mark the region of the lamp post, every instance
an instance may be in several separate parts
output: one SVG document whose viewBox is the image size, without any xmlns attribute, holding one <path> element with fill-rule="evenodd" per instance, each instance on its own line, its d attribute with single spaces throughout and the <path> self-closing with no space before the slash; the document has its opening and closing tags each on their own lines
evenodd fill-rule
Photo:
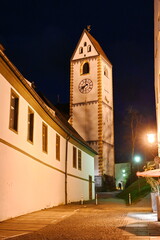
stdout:
<svg viewBox="0 0 160 240">
<path fill-rule="evenodd" d="M 139 165 L 141 161 L 141 157 L 139 155 L 135 155 L 137 156 L 134 156 L 134 160 L 137 164 L 137 168 L 139 172 Z M 139 193 L 140 191 L 140 185 L 139 176 L 138 178 L 138 183 Z"/>
</svg>

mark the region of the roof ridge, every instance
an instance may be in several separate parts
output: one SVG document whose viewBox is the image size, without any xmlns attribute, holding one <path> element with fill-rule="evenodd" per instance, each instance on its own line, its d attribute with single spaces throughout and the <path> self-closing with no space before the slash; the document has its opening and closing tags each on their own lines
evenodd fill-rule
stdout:
<svg viewBox="0 0 160 240">
<path fill-rule="evenodd" d="M 102 55 L 112 66 L 112 64 L 106 55 L 98 41 L 97 41 L 85 28 L 83 32 L 85 32 L 89 38 L 96 49 L 99 54 Z"/>
</svg>

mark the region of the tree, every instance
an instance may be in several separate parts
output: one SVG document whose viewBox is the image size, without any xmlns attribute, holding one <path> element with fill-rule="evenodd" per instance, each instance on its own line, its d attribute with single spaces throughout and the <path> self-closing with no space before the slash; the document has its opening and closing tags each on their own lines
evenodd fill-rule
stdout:
<svg viewBox="0 0 160 240">
<path fill-rule="evenodd" d="M 141 114 L 135 109 L 131 106 L 127 109 L 127 114 L 125 118 L 124 124 L 126 125 L 126 129 L 125 140 L 127 140 L 127 144 L 130 149 L 131 163 L 131 178 L 133 178 L 133 157 L 134 159 L 136 145 L 138 145 L 139 137 L 140 130 L 143 120 L 143 118 Z"/>
</svg>

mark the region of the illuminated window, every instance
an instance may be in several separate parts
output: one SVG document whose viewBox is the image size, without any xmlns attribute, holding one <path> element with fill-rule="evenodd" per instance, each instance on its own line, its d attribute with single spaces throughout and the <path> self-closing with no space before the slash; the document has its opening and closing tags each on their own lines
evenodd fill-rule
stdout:
<svg viewBox="0 0 160 240">
<path fill-rule="evenodd" d="M 56 136 L 56 159 L 60 161 L 60 137 L 57 133 Z"/>
<path fill-rule="evenodd" d="M 79 49 L 79 53 L 82 54 L 83 52 L 83 48 L 81 46 Z"/>
<path fill-rule="evenodd" d="M 73 149 L 73 168 L 77 168 L 77 150 L 74 146 Z"/>
<path fill-rule="evenodd" d="M 18 114 L 19 102 L 19 98 L 17 94 L 12 90 L 11 91 L 11 95 L 10 110 L 10 118 L 9 125 L 10 129 L 11 129 L 17 132 L 18 130 Z"/>
<path fill-rule="evenodd" d="M 33 111 L 29 108 L 28 109 L 28 134 L 27 139 L 31 142 L 33 142 L 33 134 L 34 120 L 34 115 Z"/>
<path fill-rule="evenodd" d="M 90 63 L 86 62 L 83 64 L 82 73 L 82 74 L 86 74 L 89 73 L 89 64 Z"/>
<path fill-rule="evenodd" d="M 82 151 L 78 150 L 78 170 L 81 170 L 82 166 L 81 156 L 81 152 Z"/>
<path fill-rule="evenodd" d="M 47 125 L 43 123 L 42 124 L 42 150 L 47 153 L 48 143 L 48 132 Z"/>
<path fill-rule="evenodd" d="M 87 50 L 89 52 L 91 52 L 91 45 L 88 45 Z"/>
</svg>

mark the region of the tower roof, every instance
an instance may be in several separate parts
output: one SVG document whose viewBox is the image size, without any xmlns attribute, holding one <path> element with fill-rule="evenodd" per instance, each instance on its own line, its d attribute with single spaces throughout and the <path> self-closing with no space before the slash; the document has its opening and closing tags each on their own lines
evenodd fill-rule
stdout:
<svg viewBox="0 0 160 240">
<path fill-rule="evenodd" d="M 73 54 L 71 59 L 72 59 L 75 53 L 75 51 L 76 51 L 80 41 L 81 41 L 81 40 L 83 36 L 85 32 L 86 34 L 96 50 L 99 55 L 100 55 L 112 65 L 110 61 L 106 55 L 102 48 L 96 39 L 85 29 L 84 29 L 82 33 L 79 41 Z"/>
</svg>

